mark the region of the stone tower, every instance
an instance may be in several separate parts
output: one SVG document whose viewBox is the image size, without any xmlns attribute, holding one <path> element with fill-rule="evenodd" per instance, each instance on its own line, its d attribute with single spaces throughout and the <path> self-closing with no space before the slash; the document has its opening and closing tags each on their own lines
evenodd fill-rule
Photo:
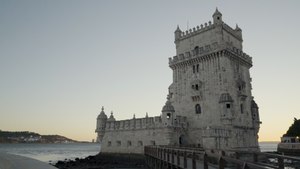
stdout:
<svg viewBox="0 0 300 169">
<path fill-rule="evenodd" d="M 221 13 L 217 8 L 213 16 L 213 22 L 209 22 L 186 31 L 181 31 L 178 25 L 175 33 L 176 56 L 169 58 L 169 66 L 173 72 L 173 81 L 169 88 L 170 100 L 175 110 L 175 115 L 186 116 L 189 123 L 189 129 L 185 137 L 187 144 L 193 144 L 201 146 L 208 149 L 247 149 L 258 150 L 258 133 L 260 124 L 258 107 L 253 98 L 251 91 L 252 90 L 249 70 L 252 66 L 252 58 L 243 52 L 242 41 L 243 43 L 242 31 L 238 26 L 234 29 L 223 22 Z"/>
<path fill-rule="evenodd" d="M 101 143 L 104 136 L 105 132 L 107 117 L 104 111 L 104 107 L 102 107 L 101 111 L 97 118 L 97 121 L 96 128 L 95 132 L 97 132 L 97 142 L 100 142 Z"/>
</svg>

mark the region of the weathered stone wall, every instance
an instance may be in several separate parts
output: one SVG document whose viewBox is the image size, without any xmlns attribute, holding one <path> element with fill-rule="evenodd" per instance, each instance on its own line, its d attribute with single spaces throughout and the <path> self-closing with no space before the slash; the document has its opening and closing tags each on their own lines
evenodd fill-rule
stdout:
<svg viewBox="0 0 300 169">
<path fill-rule="evenodd" d="M 105 152 L 128 153 L 133 153 L 142 154 L 144 151 L 144 146 L 149 145 L 178 145 L 178 139 L 180 135 L 181 132 L 177 132 L 177 129 L 172 127 L 163 127 L 161 128 L 153 128 L 134 130 L 115 130 L 106 132 L 101 145 L 101 152 Z"/>
</svg>

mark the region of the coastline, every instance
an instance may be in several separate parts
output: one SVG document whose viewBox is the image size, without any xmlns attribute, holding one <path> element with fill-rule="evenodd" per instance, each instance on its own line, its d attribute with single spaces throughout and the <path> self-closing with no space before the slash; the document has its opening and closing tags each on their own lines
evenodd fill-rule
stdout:
<svg viewBox="0 0 300 169">
<path fill-rule="evenodd" d="M 60 169 L 90 169 L 94 168 L 101 169 L 108 169 L 112 168 L 116 169 L 120 168 L 125 169 L 125 168 L 132 169 L 146 169 L 145 161 L 144 159 L 144 155 L 136 154 L 127 154 L 107 153 L 100 153 L 94 156 L 89 156 L 85 158 L 81 159 L 77 158 L 75 160 L 59 161 L 54 165 L 54 166 Z"/>
</svg>

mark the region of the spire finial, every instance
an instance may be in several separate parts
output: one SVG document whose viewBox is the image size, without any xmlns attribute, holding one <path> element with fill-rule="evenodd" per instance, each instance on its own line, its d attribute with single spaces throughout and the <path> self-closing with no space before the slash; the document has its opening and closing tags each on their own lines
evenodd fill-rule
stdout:
<svg viewBox="0 0 300 169">
<path fill-rule="evenodd" d="M 148 112 L 146 112 L 146 118 L 148 118 Z"/>
<path fill-rule="evenodd" d="M 216 9 L 213 15 L 213 16 L 217 15 L 221 15 L 222 17 L 221 11 L 220 13 L 217 7 L 216 8 Z"/>
<path fill-rule="evenodd" d="M 135 113 L 133 116 L 134 120 L 135 118 Z"/>
<path fill-rule="evenodd" d="M 113 115 L 113 111 L 111 111 L 111 115 Z"/>
<path fill-rule="evenodd" d="M 104 111 L 104 106 L 102 106 L 101 110 Z"/>
<path fill-rule="evenodd" d="M 179 27 L 179 26 L 178 24 L 175 32 L 181 32 L 181 31 Z"/>
</svg>

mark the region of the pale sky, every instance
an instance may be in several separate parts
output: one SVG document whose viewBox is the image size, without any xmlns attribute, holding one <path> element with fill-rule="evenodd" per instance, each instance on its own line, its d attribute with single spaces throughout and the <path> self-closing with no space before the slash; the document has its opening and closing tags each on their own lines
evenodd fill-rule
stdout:
<svg viewBox="0 0 300 169">
<path fill-rule="evenodd" d="M 212 1 L 183 1 L 179 0 L 153 1 L 128 0 L 86 1 L 18 0 L 0 0 L 0 129 L 12 131 L 31 131 L 43 134 L 60 134 L 73 139 L 90 141 L 96 138 L 95 130 L 97 117 L 103 105 L 108 116 L 112 110 L 117 120 L 132 118 L 134 113 L 137 118 L 144 117 L 147 111 L 150 117 L 159 115 L 166 100 L 168 88 L 172 81 L 172 72 L 168 65 L 168 58 L 175 55 L 174 34 L 177 24 L 183 31 L 212 20 L 212 15 L 217 6 L 223 16 L 223 21 L 234 28 L 237 23 L 243 31 L 243 51 L 253 57 L 253 65 L 251 71 L 253 94 L 260 109 L 261 127 L 259 134 L 260 141 L 277 141 L 286 131 L 293 121 L 294 117 L 300 118 L 300 58 L 299 54 L 300 32 L 300 1 L 277 1 L 273 0 L 255 1 Z"/>
</svg>

